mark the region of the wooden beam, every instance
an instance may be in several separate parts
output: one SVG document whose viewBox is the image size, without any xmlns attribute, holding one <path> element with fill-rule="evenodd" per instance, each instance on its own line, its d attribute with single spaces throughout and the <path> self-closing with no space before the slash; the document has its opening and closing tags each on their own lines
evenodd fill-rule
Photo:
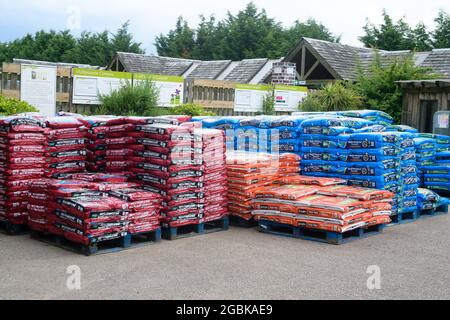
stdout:
<svg viewBox="0 0 450 320">
<path fill-rule="evenodd" d="M 2 69 L 4 73 L 8 73 L 19 74 L 21 73 L 21 66 L 20 64 L 8 63 L 3 63 L 3 67 Z"/>
<path fill-rule="evenodd" d="M 301 72 L 300 74 L 302 79 L 305 79 L 305 71 L 306 55 L 306 48 L 307 47 L 303 46 L 301 56 Z"/>
<path fill-rule="evenodd" d="M 317 60 L 314 64 L 308 71 L 304 76 L 305 79 L 307 79 L 311 74 L 320 64 L 321 63 Z"/>
</svg>

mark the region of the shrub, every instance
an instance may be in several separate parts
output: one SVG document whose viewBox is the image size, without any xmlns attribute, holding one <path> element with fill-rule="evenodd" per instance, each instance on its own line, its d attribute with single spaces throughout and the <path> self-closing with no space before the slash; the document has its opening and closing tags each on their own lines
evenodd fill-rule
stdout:
<svg viewBox="0 0 450 320">
<path fill-rule="evenodd" d="M 364 102 L 367 108 L 384 111 L 394 117 L 397 123 L 401 121 L 402 105 L 402 90 L 396 81 L 407 80 L 422 80 L 436 78 L 437 76 L 431 73 L 431 69 L 416 66 L 412 55 L 403 59 L 395 59 L 392 63 L 388 64 L 383 63 L 379 53 L 375 52 L 376 57 L 373 62 L 369 67 L 369 72 L 365 71 L 360 67 L 357 87 L 361 95 L 364 96 Z"/>
<path fill-rule="evenodd" d="M 275 105 L 275 97 L 274 90 L 269 90 L 267 95 L 264 97 L 263 102 L 263 115 L 274 115 L 276 114 Z"/>
<path fill-rule="evenodd" d="M 23 113 L 34 112 L 38 112 L 39 110 L 33 106 L 24 101 L 19 100 L 14 98 L 7 98 L 3 96 L 0 95 L 0 115 L 8 116 Z"/>
<path fill-rule="evenodd" d="M 312 112 L 340 111 L 361 109 L 363 105 L 363 98 L 357 90 L 349 83 L 339 81 L 330 83 L 321 89 L 313 92 L 310 92 L 307 98 L 301 103 L 299 107 L 301 111 Z"/>
<path fill-rule="evenodd" d="M 198 116 L 215 116 L 216 114 L 210 111 L 206 111 L 202 106 L 194 104 L 184 104 L 178 106 L 174 108 L 168 109 L 171 111 L 169 111 L 171 115 L 177 115 Z"/>
<path fill-rule="evenodd" d="M 128 116 L 150 116 L 159 115 L 158 107 L 159 91 L 154 82 L 149 80 L 148 80 L 133 84 L 129 81 L 123 82 L 121 87 L 108 95 L 101 95 L 100 98 L 103 104 L 93 112 L 97 114 L 119 115 Z"/>
</svg>

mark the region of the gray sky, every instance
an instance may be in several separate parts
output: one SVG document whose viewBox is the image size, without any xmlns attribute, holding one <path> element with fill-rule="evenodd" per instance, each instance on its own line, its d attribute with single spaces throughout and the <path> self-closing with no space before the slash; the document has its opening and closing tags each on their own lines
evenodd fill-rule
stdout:
<svg viewBox="0 0 450 320">
<path fill-rule="evenodd" d="M 174 25 L 178 16 L 183 15 L 193 27 L 198 23 L 200 14 L 208 15 L 213 14 L 219 19 L 223 18 L 228 10 L 234 13 L 243 8 L 248 1 L 244 0 L 229 0 L 225 1 L 203 0 L 167 0 L 159 1 L 131 0 L 121 1 L 125 6 L 114 5 L 114 0 L 40 0 L 34 1 L 16 0 L 12 1 L 0 0 L 0 11 L 2 15 L 0 22 L 0 41 L 8 41 L 43 28 L 47 30 L 52 29 L 58 30 L 70 28 L 74 34 L 78 34 L 81 30 L 100 31 L 106 30 L 115 31 L 126 19 L 131 21 L 131 31 L 137 40 L 142 43 L 148 53 L 156 53 L 153 44 L 156 35 L 169 31 Z M 343 0 L 339 1 L 327 0 L 312 1 L 290 0 L 253 0 L 259 8 L 265 8 L 269 15 L 287 26 L 291 25 L 297 19 L 303 21 L 310 17 L 316 18 L 329 28 L 334 33 L 342 36 L 342 44 L 361 45 L 358 38 L 361 34 L 367 18 L 376 23 L 381 22 L 381 12 L 384 7 L 395 20 L 404 16 L 407 22 L 414 25 L 421 20 L 432 29 L 439 8 L 450 13 L 450 0 L 444 0 L 372 0 Z"/>
</svg>

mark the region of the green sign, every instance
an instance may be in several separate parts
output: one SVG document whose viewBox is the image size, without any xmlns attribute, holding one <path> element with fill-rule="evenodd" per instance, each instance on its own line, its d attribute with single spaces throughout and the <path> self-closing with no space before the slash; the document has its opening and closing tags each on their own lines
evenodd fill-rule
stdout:
<svg viewBox="0 0 450 320">
<path fill-rule="evenodd" d="M 292 86 L 280 85 L 276 85 L 275 88 L 275 90 L 291 91 L 298 92 L 308 92 L 308 88 L 303 86 Z"/>
<path fill-rule="evenodd" d="M 142 74 L 135 73 L 133 76 L 134 80 L 149 80 L 159 82 L 181 83 L 184 83 L 184 79 L 183 77 L 175 76 L 159 75 L 151 74 Z"/>
<path fill-rule="evenodd" d="M 131 80 L 132 78 L 132 74 L 130 73 L 125 72 L 121 72 L 102 70 L 86 69 L 77 68 L 73 69 L 73 76 L 95 77 L 104 78 L 126 79 Z"/>
<path fill-rule="evenodd" d="M 263 84 L 237 84 L 236 86 L 236 90 L 248 90 L 263 91 L 267 91 L 272 89 L 272 87 L 271 85 Z"/>
</svg>

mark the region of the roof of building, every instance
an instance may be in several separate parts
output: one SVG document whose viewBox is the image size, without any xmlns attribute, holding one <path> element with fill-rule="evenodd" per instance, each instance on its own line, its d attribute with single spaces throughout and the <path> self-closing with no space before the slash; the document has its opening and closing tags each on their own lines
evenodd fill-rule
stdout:
<svg viewBox="0 0 450 320">
<path fill-rule="evenodd" d="M 43 61 L 38 60 L 20 59 L 14 58 L 12 63 L 23 64 L 31 64 L 45 66 L 54 66 L 66 68 L 75 68 L 96 69 L 102 69 L 101 67 L 88 65 L 86 64 L 64 63 L 59 63 Z"/>
<path fill-rule="evenodd" d="M 273 62 L 283 61 L 283 57 L 277 60 L 261 59 L 248 59 L 240 61 L 223 60 L 209 61 L 162 57 L 151 55 L 138 54 L 119 52 L 109 69 L 113 68 L 114 61 L 118 60 L 122 66 L 124 71 L 138 73 L 158 74 L 167 75 L 182 76 L 187 79 L 197 79 L 220 80 L 242 83 L 261 83 L 270 81 Z M 319 59 L 322 65 L 321 70 L 332 79 L 357 80 L 359 67 L 367 71 L 376 57 L 376 53 L 373 49 L 353 46 L 309 38 L 302 38 L 298 45 L 291 50 L 284 60 L 292 62 L 299 59 L 300 48 L 306 46 L 313 55 Z M 438 74 L 443 78 L 450 78 L 450 49 L 436 49 L 429 52 L 395 51 L 377 50 L 382 65 L 387 65 L 399 59 L 403 59 L 412 56 L 416 65 L 430 68 L 434 73 Z"/>
<path fill-rule="evenodd" d="M 265 58 L 261 59 L 248 59 L 240 61 L 223 60 L 207 61 L 162 57 L 151 55 L 118 52 L 113 62 L 108 68 L 112 69 L 116 59 L 119 59 L 120 63 L 123 67 L 123 71 L 137 73 L 158 74 L 178 76 L 182 76 L 188 79 L 198 79 L 221 80 L 230 81 L 240 83 L 249 83 L 256 78 L 267 79 L 267 71 L 264 67 L 269 64 L 271 65 L 274 61 Z M 264 75 L 259 74 L 262 70 L 266 70 Z"/>
<path fill-rule="evenodd" d="M 349 80 L 356 80 L 358 75 L 358 68 L 360 67 L 367 70 L 376 57 L 376 53 L 373 49 L 369 48 L 356 47 L 332 42 L 308 38 L 303 38 L 297 46 L 289 53 L 285 59 L 287 61 L 291 61 L 298 52 L 298 48 L 305 45 L 314 53 L 320 57 L 323 63 L 330 73 L 338 79 Z M 450 78 L 450 49 L 435 49 L 429 52 L 414 52 L 409 50 L 399 51 L 392 51 L 378 50 L 379 55 L 382 65 L 387 65 L 399 59 L 403 59 L 412 56 L 416 65 L 431 68 L 432 72 L 440 75 L 445 78 Z"/>
</svg>

